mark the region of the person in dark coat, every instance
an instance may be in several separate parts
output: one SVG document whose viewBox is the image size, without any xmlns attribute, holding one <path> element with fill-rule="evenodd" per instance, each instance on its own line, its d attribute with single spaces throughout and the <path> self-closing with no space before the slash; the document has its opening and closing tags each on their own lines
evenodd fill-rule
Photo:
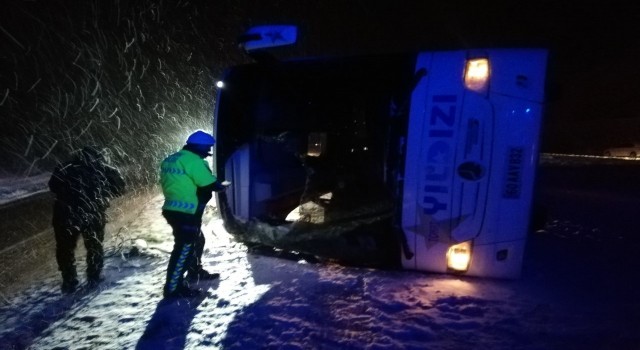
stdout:
<svg viewBox="0 0 640 350">
<path fill-rule="evenodd" d="M 106 214 L 110 199 L 120 196 L 124 193 L 125 183 L 119 171 L 107 163 L 102 152 L 95 147 L 87 146 L 82 149 L 73 159 L 56 167 L 49 181 L 49 188 L 55 195 L 52 221 L 56 243 L 56 260 L 62 276 L 62 292 L 67 293 L 74 292 L 79 283 L 75 265 L 75 250 L 79 236 L 82 236 L 87 253 L 86 257 L 87 267 L 86 273 L 88 286 L 97 285 L 102 278 L 104 229 L 107 221 Z"/>
</svg>

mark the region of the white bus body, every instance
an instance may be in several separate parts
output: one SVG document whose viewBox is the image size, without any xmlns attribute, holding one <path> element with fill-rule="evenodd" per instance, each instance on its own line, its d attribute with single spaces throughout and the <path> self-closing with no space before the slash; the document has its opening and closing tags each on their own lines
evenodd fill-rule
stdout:
<svg viewBox="0 0 640 350">
<path fill-rule="evenodd" d="M 470 253 L 468 262 L 457 269 L 468 275 L 513 278 L 519 276 L 530 219 L 535 171 L 537 162 L 543 98 L 546 55 L 544 50 L 494 50 L 424 53 L 419 55 L 416 69 L 425 68 L 430 74 L 422 80 L 413 92 L 410 116 L 402 214 L 402 227 L 410 248 L 415 252 L 411 259 L 403 258 L 403 267 L 410 269 L 441 272 L 456 271 L 451 265 L 456 257 L 465 260 L 464 254 Z M 471 57 L 488 59 L 489 75 L 485 88 L 474 91 L 464 86 L 465 65 Z M 467 247 L 455 245 L 468 241 Z"/>
</svg>

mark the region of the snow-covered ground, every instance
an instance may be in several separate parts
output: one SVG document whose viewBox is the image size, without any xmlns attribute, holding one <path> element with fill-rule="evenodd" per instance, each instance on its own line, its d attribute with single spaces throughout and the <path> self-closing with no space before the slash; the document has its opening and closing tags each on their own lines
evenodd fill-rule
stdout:
<svg viewBox="0 0 640 350">
<path fill-rule="evenodd" d="M 36 194 L 48 191 L 49 190 L 47 184 L 51 174 L 49 173 L 43 173 L 35 176 L 25 177 L 17 177 L 0 178 L 0 206 L 25 197 Z"/>
<path fill-rule="evenodd" d="M 307 262 L 291 254 L 259 254 L 236 242 L 224 230 L 214 208 L 209 208 L 204 226 L 207 242 L 204 258 L 205 268 L 222 273 L 220 280 L 199 285 L 207 291 L 201 298 L 163 301 L 161 291 L 172 240 L 170 228 L 159 214 L 163 196 L 159 195 L 146 204 L 139 216 L 125 227 L 128 237 L 139 240 L 128 249 L 115 249 L 119 242 L 110 241 L 105 270 L 106 281 L 97 289 L 84 289 L 74 295 L 62 295 L 59 290 L 60 279 L 54 268 L 43 280 L 34 282 L 0 307 L 0 349 L 444 349 L 640 349 L 640 307 L 636 299 L 633 276 L 608 257 L 612 252 L 599 256 L 601 246 L 590 238 L 597 229 L 558 218 L 550 218 L 545 228 L 530 236 L 522 278 L 515 281 L 470 278 L 406 271 L 378 270 Z"/>
</svg>

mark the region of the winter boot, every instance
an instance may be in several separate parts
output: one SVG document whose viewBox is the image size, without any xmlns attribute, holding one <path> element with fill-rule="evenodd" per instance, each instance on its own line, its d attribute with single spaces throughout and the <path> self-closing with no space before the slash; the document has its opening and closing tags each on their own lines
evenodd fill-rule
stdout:
<svg viewBox="0 0 640 350">
<path fill-rule="evenodd" d="M 92 288 L 94 288 L 98 286 L 105 278 L 100 274 L 88 274 L 87 277 L 87 287 Z"/>
<path fill-rule="evenodd" d="M 193 270 L 188 271 L 187 275 L 186 277 L 188 281 L 197 282 L 201 280 L 214 280 L 219 278 L 220 277 L 219 273 L 211 273 L 205 270 L 201 267 L 198 267 L 195 271 Z"/>
<path fill-rule="evenodd" d="M 62 276 L 63 280 L 61 288 L 62 293 L 67 294 L 74 293 L 79 283 L 75 271 L 64 271 L 66 272 L 62 272 Z"/>
<path fill-rule="evenodd" d="M 199 296 L 202 292 L 198 289 L 191 289 L 184 285 L 180 285 L 173 291 L 169 291 L 165 285 L 163 296 L 164 294 L 164 298 L 188 298 L 195 297 Z"/>
</svg>

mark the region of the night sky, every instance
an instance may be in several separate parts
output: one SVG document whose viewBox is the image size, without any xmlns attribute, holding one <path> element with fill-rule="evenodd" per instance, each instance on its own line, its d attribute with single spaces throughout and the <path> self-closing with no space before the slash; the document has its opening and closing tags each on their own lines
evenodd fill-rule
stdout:
<svg viewBox="0 0 640 350">
<path fill-rule="evenodd" d="M 324 1 L 290 0 L 255 1 L 245 0 L 202 1 L 118 0 L 83 1 L 61 0 L 7 0 L 0 18 L 0 57 L 2 61 L 0 118 L 5 126 L 0 132 L 1 167 L 30 173 L 34 169 L 45 170 L 83 143 L 98 142 L 116 149 L 115 159 L 121 162 L 142 161 L 151 165 L 183 139 L 188 128 L 209 127 L 214 101 L 215 81 L 227 66 L 249 61 L 238 49 L 234 38 L 251 25 L 278 23 L 297 24 L 300 29 L 299 44 L 280 53 L 282 57 L 348 55 L 371 53 L 494 47 L 545 47 L 550 51 L 545 123 L 541 150 L 548 152 L 597 153 L 612 143 L 633 140 L 640 132 L 640 91 L 637 87 L 640 75 L 636 62 L 640 59 L 640 6 L 632 2 L 540 1 Z M 153 181 L 155 174 L 141 176 L 140 181 Z"/>
<path fill-rule="evenodd" d="M 551 1 L 438 1 L 404 1 L 398 2 L 376 1 L 349 1 L 347 5 L 322 4 L 306 7 L 298 5 L 298 16 L 293 16 L 314 43 L 304 43 L 307 54 L 354 54 L 367 52 L 494 47 L 541 47 L 549 49 L 547 109 L 543 139 L 543 150 L 551 152 L 569 152 L 597 154 L 612 144 L 640 139 L 640 90 L 636 87 L 640 78 L 640 69 L 637 63 L 640 58 L 640 4 L 629 2 Z M 267 23 L 273 18 L 285 21 L 289 18 L 284 1 L 276 2 L 276 8 L 283 11 L 278 16 L 270 5 L 254 7 L 247 16 L 257 23 Z"/>
</svg>

